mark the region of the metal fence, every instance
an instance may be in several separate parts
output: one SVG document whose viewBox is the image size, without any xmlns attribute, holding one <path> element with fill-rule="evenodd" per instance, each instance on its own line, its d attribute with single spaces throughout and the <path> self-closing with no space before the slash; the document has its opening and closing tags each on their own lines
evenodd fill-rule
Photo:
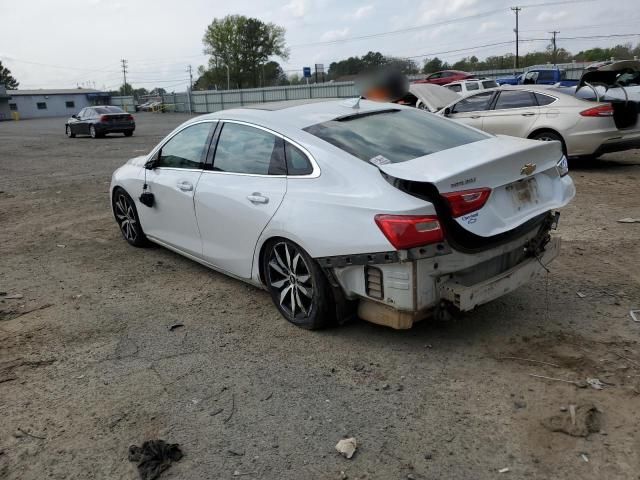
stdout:
<svg viewBox="0 0 640 480">
<path fill-rule="evenodd" d="M 345 82 L 333 82 L 317 84 L 258 88 L 251 89 L 195 91 L 190 95 L 186 92 L 165 94 L 152 98 L 163 101 L 165 107 L 164 111 L 207 113 L 253 104 L 280 101 L 319 98 L 345 98 L 356 97 L 360 93 L 352 80 Z M 593 62 L 580 63 L 574 62 L 565 64 L 558 64 L 556 67 L 567 72 L 567 79 L 579 79 L 585 67 Z M 506 77 L 514 74 L 514 69 L 502 69 L 470 72 L 476 76 L 491 78 Z M 135 102 L 133 97 L 112 97 L 112 104 L 120 106 L 127 111 L 135 111 Z M 519 70 L 519 74 L 535 68 L 554 68 L 550 64 L 527 67 Z M 410 75 L 410 80 L 422 79 L 427 75 Z"/>
</svg>

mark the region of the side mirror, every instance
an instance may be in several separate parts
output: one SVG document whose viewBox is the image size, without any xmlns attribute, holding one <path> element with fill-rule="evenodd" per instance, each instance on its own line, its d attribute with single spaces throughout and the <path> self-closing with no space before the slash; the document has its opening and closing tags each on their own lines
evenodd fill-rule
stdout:
<svg viewBox="0 0 640 480">
<path fill-rule="evenodd" d="M 73 114 L 72 117 L 72 118 L 77 119 L 78 119 L 78 115 L 77 114 Z"/>
<path fill-rule="evenodd" d="M 157 152 L 156 155 L 145 163 L 144 167 L 148 170 L 152 170 L 156 168 L 157 167 L 160 155 L 160 152 Z"/>
<path fill-rule="evenodd" d="M 449 116 L 451 113 L 451 109 L 452 108 L 448 107 L 446 109 L 445 107 L 444 113 L 443 111 L 444 115 L 445 116 Z"/>
</svg>

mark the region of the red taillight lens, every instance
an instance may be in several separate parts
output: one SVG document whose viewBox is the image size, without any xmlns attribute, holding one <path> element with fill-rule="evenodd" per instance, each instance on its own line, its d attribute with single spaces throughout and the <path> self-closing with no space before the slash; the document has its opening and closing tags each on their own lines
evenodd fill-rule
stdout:
<svg viewBox="0 0 640 480">
<path fill-rule="evenodd" d="M 441 194 L 448 202 L 452 211 L 452 215 L 456 218 L 475 211 L 483 207 L 489 198 L 491 192 L 491 188 L 481 188 L 477 189 L 446 193 Z"/>
<path fill-rule="evenodd" d="M 102 115 L 100 118 L 100 122 L 108 122 L 109 118 L 110 117 L 106 115 Z"/>
<path fill-rule="evenodd" d="M 612 105 L 608 104 L 604 104 L 580 112 L 580 116 L 591 117 L 609 117 L 613 116 L 614 112 Z"/>
<path fill-rule="evenodd" d="M 128 115 L 126 119 L 126 120 L 131 121 L 135 120 L 133 119 L 135 118 L 131 115 Z"/>
<path fill-rule="evenodd" d="M 375 216 L 375 222 L 392 245 L 397 249 L 407 249 L 443 241 L 444 235 L 437 216 L 407 215 L 389 215 L 381 214 Z"/>
</svg>

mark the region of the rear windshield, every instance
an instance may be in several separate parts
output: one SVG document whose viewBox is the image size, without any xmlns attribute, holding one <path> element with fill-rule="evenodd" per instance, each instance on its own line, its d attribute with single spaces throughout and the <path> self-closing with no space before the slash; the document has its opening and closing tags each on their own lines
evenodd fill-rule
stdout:
<svg viewBox="0 0 640 480">
<path fill-rule="evenodd" d="M 378 165 L 402 162 L 437 152 L 486 139 L 487 135 L 417 109 L 398 109 L 357 114 L 310 126 L 304 130 L 351 154 L 360 159 Z"/>
<path fill-rule="evenodd" d="M 118 107 L 110 106 L 105 106 L 103 107 L 95 107 L 94 110 L 99 114 L 120 113 L 124 113 L 123 110 Z"/>
</svg>

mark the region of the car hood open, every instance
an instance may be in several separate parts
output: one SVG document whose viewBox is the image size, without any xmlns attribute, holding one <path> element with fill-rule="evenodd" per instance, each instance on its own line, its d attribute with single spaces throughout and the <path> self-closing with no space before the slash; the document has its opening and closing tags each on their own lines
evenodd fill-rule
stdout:
<svg viewBox="0 0 640 480">
<path fill-rule="evenodd" d="M 438 85 L 430 84 L 411 84 L 409 88 L 410 93 L 416 96 L 426 107 L 429 111 L 434 112 L 439 110 L 461 98 L 459 94 L 447 88 Z"/>
</svg>

